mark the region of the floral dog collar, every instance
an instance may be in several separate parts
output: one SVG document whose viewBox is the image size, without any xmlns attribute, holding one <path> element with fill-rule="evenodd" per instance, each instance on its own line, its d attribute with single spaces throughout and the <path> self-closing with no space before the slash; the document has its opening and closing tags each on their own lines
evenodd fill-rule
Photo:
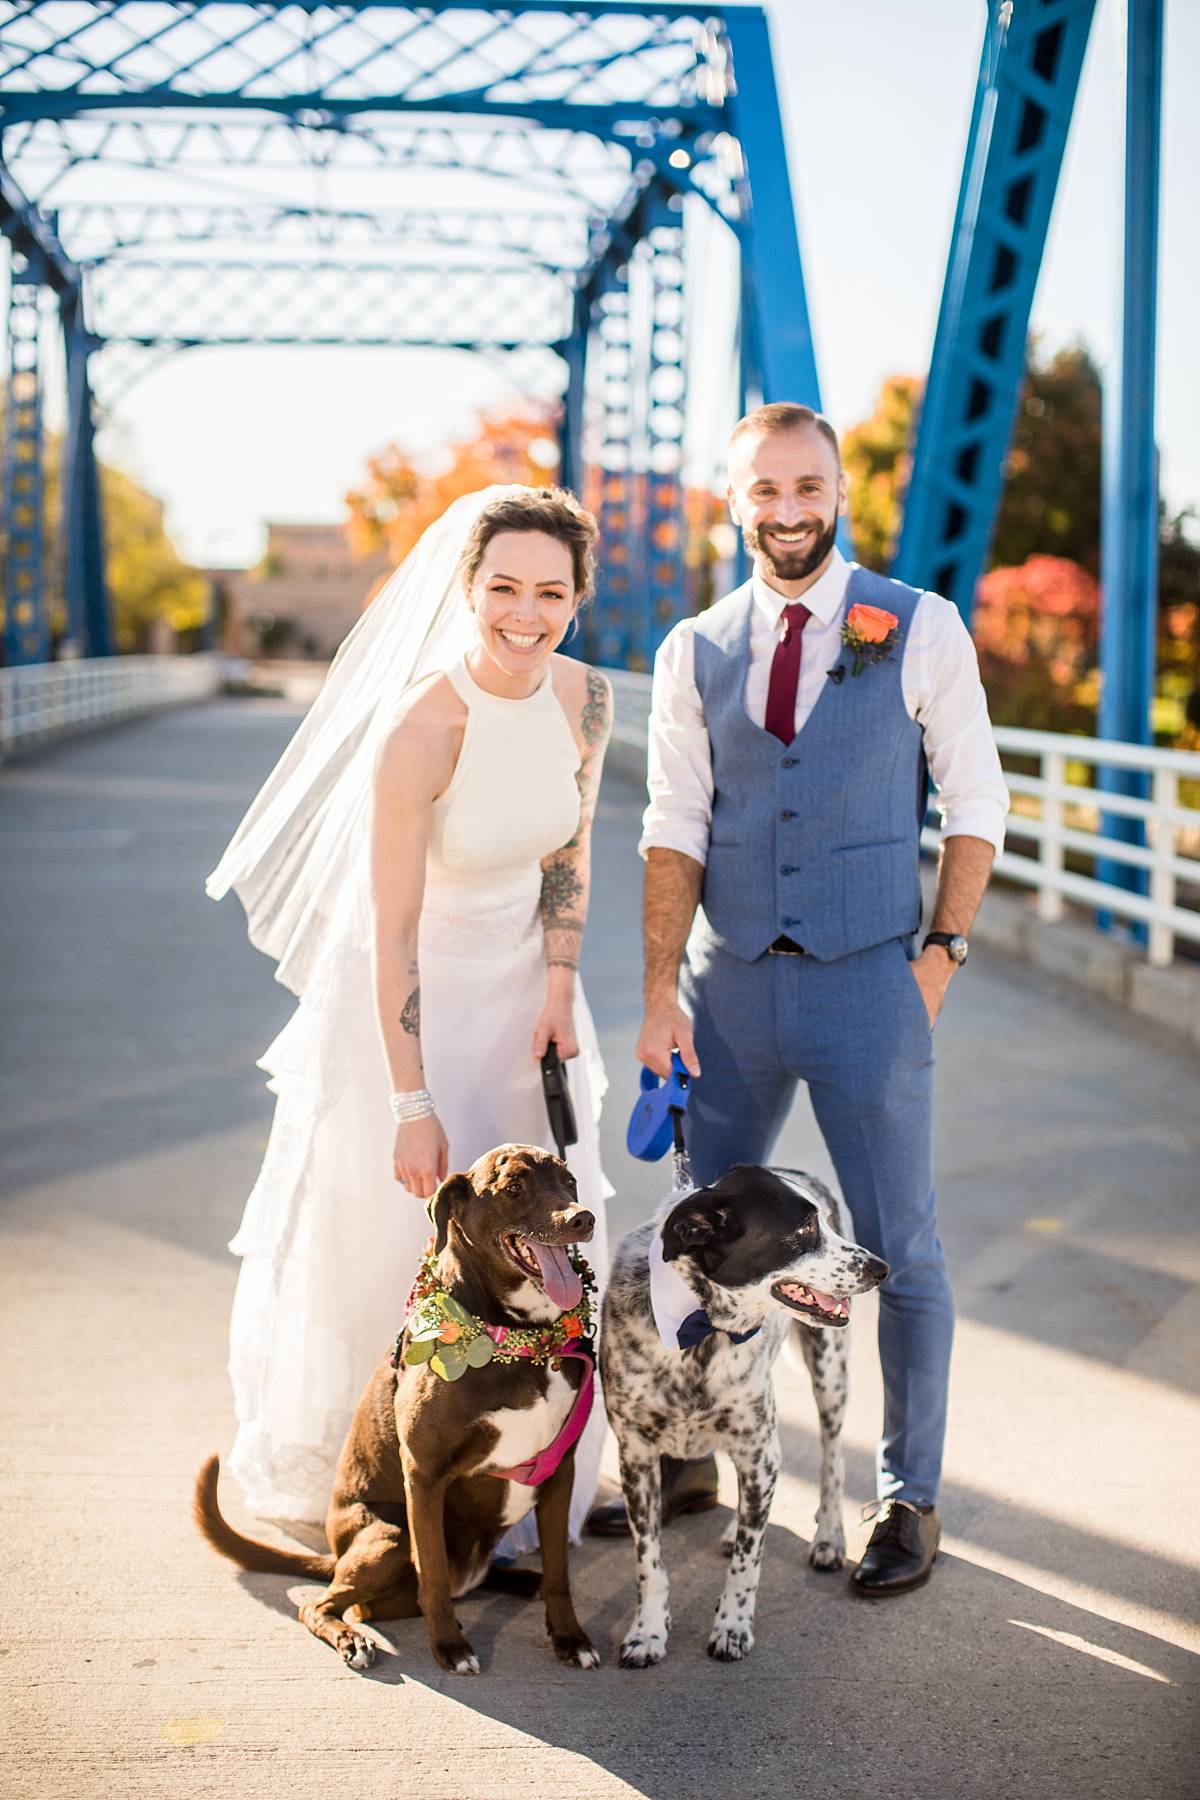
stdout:
<svg viewBox="0 0 1200 1800">
<path fill-rule="evenodd" d="M 398 1335 L 391 1360 L 394 1367 L 427 1363 L 441 1380 L 456 1381 L 470 1368 L 481 1368 L 492 1362 L 529 1361 L 541 1366 L 581 1348 L 589 1349 L 596 1282 L 589 1264 L 581 1257 L 572 1257 L 584 1290 L 576 1307 L 546 1326 L 523 1328 L 492 1324 L 470 1313 L 440 1285 L 432 1237 L 427 1244 L 407 1305 L 405 1329 Z M 406 1332 L 408 1337 L 408 1349 L 402 1349 Z"/>
</svg>

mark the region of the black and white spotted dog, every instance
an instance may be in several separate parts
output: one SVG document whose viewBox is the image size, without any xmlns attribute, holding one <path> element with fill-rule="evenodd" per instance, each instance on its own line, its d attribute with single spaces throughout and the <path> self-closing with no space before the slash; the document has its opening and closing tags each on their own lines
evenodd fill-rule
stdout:
<svg viewBox="0 0 1200 1800">
<path fill-rule="evenodd" d="M 823 1439 L 820 1499 L 810 1559 L 815 1567 L 835 1570 L 844 1562 L 842 1430 L 847 1398 L 849 1296 L 869 1290 L 887 1278 L 887 1265 L 850 1240 L 843 1205 L 818 1180 L 799 1172 L 737 1165 L 710 1187 L 670 1196 L 652 1220 L 620 1240 L 604 1300 L 600 1351 L 606 1407 L 619 1444 L 623 1491 L 637 1553 L 637 1610 L 621 1646 L 621 1666 L 640 1668 L 664 1659 L 670 1626 L 667 1577 L 661 1556 L 661 1455 L 690 1460 L 721 1449 L 732 1458 L 738 1477 L 738 1508 L 729 1569 L 708 1645 L 709 1654 L 724 1661 L 741 1659 L 750 1651 L 765 1530 L 781 1461 L 771 1369 L 793 1325 L 813 1383 Z"/>
</svg>

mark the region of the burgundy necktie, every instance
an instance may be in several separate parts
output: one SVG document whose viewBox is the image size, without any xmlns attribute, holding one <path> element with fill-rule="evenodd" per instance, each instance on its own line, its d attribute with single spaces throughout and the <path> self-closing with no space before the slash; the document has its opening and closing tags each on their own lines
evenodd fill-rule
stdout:
<svg viewBox="0 0 1200 1800">
<path fill-rule="evenodd" d="M 811 616 L 809 609 L 798 601 L 783 608 L 783 633 L 776 646 L 771 667 L 764 728 L 786 744 L 790 744 L 796 734 L 795 717 L 798 682 L 801 661 L 803 628 Z"/>
</svg>

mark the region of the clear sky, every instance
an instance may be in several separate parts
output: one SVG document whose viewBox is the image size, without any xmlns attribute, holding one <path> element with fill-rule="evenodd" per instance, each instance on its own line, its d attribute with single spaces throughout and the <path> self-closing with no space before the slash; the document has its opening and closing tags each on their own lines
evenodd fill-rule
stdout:
<svg viewBox="0 0 1200 1800">
<path fill-rule="evenodd" d="M 927 367 L 966 138 L 985 13 L 984 0 L 775 0 L 771 8 L 811 311 L 826 408 L 843 429 L 865 415 L 885 374 Z M 101 448 L 168 502 L 168 524 L 184 554 L 204 563 L 238 563 L 259 555 L 266 519 L 330 521 L 343 516 L 342 495 L 361 475 L 367 455 L 397 436 L 413 447 L 437 445 L 467 427 L 473 410 L 505 400 L 503 379 L 476 359 L 454 351 L 193 350 L 128 390 Z M 1051 346 L 1082 338 L 1103 363 L 1111 345 L 1120 241 L 1119 2 L 1100 0 L 1034 309 L 1033 325 Z M 1167 0 L 1161 235 L 1158 422 L 1164 489 L 1172 506 L 1200 501 L 1200 370 L 1196 300 L 1200 284 L 1200 124 L 1195 96 L 1200 69 L 1200 3 Z M 694 347 L 707 364 L 728 354 L 727 321 L 713 319 Z"/>
</svg>

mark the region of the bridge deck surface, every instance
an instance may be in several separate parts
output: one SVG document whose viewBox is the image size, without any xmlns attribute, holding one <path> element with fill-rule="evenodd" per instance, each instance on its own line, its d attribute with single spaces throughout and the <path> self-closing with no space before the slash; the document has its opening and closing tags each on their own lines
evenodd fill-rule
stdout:
<svg viewBox="0 0 1200 1800">
<path fill-rule="evenodd" d="M 349 1672 L 296 1623 L 286 1580 L 237 1574 L 202 1545 L 189 1522 L 189 1487 L 200 1459 L 232 1437 L 224 1336 L 236 1266 L 225 1250 L 259 1159 L 271 1111 L 254 1059 L 286 1017 L 290 1000 L 245 941 L 240 910 L 203 899 L 202 877 L 298 716 L 285 701 L 229 701 L 154 718 L 54 750 L 7 771 L 0 796 L 1 900 L 7 963 L 4 1047 L 3 1374 L 7 1711 L 14 1792 L 81 1797 L 353 1793 L 355 1800 L 592 1800 L 821 1793 L 981 1800 L 1195 1794 L 1199 1552 L 1189 1537 L 1200 1470 L 1197 1063 L 1107 1006 L 983 953 L 957 981 L 938 1034 L 940 1211 L 960 1309 L 944 1504 L 945 1555 L 929 1589 L 884 1607 L 853 1604 L 842 1579 L 809 1571 L 804 1546 L 815 1503 L 816 1419 L 800 1380 L 780 1371 L 786 1464 L 766 1550 L 756 1650 L 744 1665 L 715 1666 L 703 1650 L 723 1567 L 717 1547 L 725 1511 L 671 1528 L 673 1649 L 658 1671 L 621 1673 L 614 1655 L 634 1590 L 628 1545 L 589 1543 L 574 1557 L 578 1610 L 606 1657 L 598 1674 L 563 1671 L 543 1647 L 540 1608 L 490 1596 L 460 1609 L 486 1672 L 469 1683 L 435 1671 L 418 1620 L 386 1628 L 394 1649 L 367 1678 Z M 604 1127 L 616 1228 L 628 1228 L 656 1203 L 663 1175 L 624 1154 L 638 998 L 636 794 L 613 779 L 602 797 L 586 975 L 613 1080 Z M 868 1304 L 856 1334 L 848 1464 L 851 1555 L 860 1553 L 880 1393 Z M 782 1146 L 789 1161 L 829 1173 L 807 1106 L 798 1105 Z"/>
</svg>

